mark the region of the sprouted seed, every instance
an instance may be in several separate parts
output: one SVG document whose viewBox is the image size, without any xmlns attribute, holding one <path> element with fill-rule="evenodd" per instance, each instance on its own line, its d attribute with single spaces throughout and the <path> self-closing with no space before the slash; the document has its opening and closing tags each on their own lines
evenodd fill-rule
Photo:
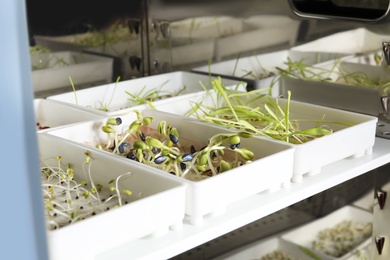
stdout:
<svg viewBox="0 0 390 260">
<path fill-rule="evenodd" d="M 115 126 L 119 126 L 120 118 L 109 118 L 104 126 L 102 126 L 102 131 L 107 134 L 107 143 L 103 144 L 101 143 L 97 144 L 97 148 L 125 157 L 132 160 L 146 164 L 177 176 L 193 180 L 199 180 L 210 177 L 251 162 L 254 158 L 254 153 L 250 150 L 241 146 L 241 138 L 247 138 L 252 137 L 252 134 L 246 132 L 226 133 L 216 134 L 203 143 L 193 143 L 193 141 L 181 137 L 177 128 L 164 121 L 159 121 L 157 129 L 153 129 L 147 126 L 154 120 L 150 117 L 143 117 L 138 111 L 134 111 L 137 115 L 137 120 L 133 121 L 127 129 L 123 132 L 117 132 Z"/>
<path fill-rule="evenodd" d="M 319 232 L 316 238 L 312 243 L 312 249 L 326 254 L 335 257 L 340 257 L 350 252 L 357 246 L 367 239 L 372 235 L 372 223 L 366 223 L 349 220 L 344 220 L 339 223 L 333 227 L 324 229 Z"/>
<path fill-rule="evenodd" d="M 290 100 L 291 92 L 288 93 L 287 102 L 284 108 L 279 105 L 279 99 L 274 99 L 270 96 L 266 94 L 261 94 L 267 89 L 260 89 L 248 92 L 242 92 L 232 91 L 226 88 L 223 84 L 221 78 L 217 78 L 211 83 L 216 94 L 214 96 L 215 99 L 214 104 L 219 104 L 216 106 L 210 106 L 202 105 L 202 102 L 193 102 L 191 111 L 188 111 L 187 115 L 194 116 L 201 120 L 229 128 L 237 129 L 257 135 L 264 136 L 294 144 L 300 144 L 334 133 L 325 120 L 325 116 L 316 120 L 308 120 L 290 119 Z M 311 128 L 301 129 L 300 126 L 301 121 L 306 123 L 309 121 L 315 125 Z M 265 100 L 266 102 L 260 106 L 254 105 L 256 100 Z M 349 122 L 340 122 L 340 124 L 351 125 Z"/>
<path fill-rule="evenodd" d="M 104 184 L 96 183 L 94 181 L 92 169 L 93 159 L 89 152 L 85 152 L 85 159 L 82 170 L 86 180 L 76 180 L 74 170 L 71 164 L 66 164 L 62 162 L 62 157 L 58 156 L 55 158 L 47 158 L 41 162 L 41 173 L 43 200 L 46 217 L 46 222 L 48 230 L 54 230 L 85 219 L 95 215 L 121 206 L 131 200 L 135 199 L 138 195 L 132 195 L 130 190 L 120 188 L 119 183 L 122 179 L 131 177 L 131 172 L 121 174 L 116 179 Z"/>
</svg>

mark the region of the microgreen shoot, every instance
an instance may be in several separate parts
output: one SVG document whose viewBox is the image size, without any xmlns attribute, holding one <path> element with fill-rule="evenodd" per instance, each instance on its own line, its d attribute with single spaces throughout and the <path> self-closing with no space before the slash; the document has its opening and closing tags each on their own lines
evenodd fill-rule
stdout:
<svg viewBox="0 0 390 260">
<path fill-rule="evenodd" d="M 151 108 L 155 109 L 155 108 L 152 103 L 153 101 L 158 100 L 164 99 L 180 95 L 186 89 L 186 85 L 182 88 L 175 92 L 167 91 L 163 91 L 162 89 L 169 81 L 168 79 L 167 81 L 163 83 L 159 89 L 152 89 L 148 91 L 145 91 L 146 87 L 145 85 L 140 91 L 138 91 L 140 92 L 135 94 L 128 92 L 130 91 L 125 91 L 126 94 L 130 96 L 129 99 L 131 102 L 131 106 L 144 104 L 148 104 Z"/>
<path fill-rule="evenodd" d="M 75 87 L 71 77 L 70 75 L 69 78 L 73 92 L 74 93 L 75 101 L 76 105 L 78 105 L 78 101 Z"/>
<path fill-rule="evenodd" d="M 109 101 L 108 104 L 104 103 L 100 101 L 99 102 L 101 106 L 100 106 L 99 110 L 101 110 L 107 112 L 110 110 L 108 109 L 113 99 L 118 83 L 120 80 L 120 76 L 118 76 L 114 86 L 114 89 L 113 90 Z"/>
<path fill-rule="evenodd" d="M 54 158 L 48 158 L 41 161 L 41 173 L 43 200 L 45 208 L 47 228 L 50 230 L 57 229 L 62 227 L 85 219 L 95 215 L 123 205 L 123 196 L 127 197 L 132 195 L 130 190 L 126 189 L 119 189 L 119 180 L 133 176 L 131 172 L 124 173 L 118 176 L 115 180 L 110 180 L 105 186 L 97 182 L 95 185 L 92 174 L 92 165 L 94 161 L 89 152 L 85 153 L 86 158 L 80 170 L 74 169 L 71 163 L 65 164 L 61 156 Z M 115 187 L 111 186 L 115 181 Z M 82 179 L 84 175 L 85 180 Z"/>
</svg>

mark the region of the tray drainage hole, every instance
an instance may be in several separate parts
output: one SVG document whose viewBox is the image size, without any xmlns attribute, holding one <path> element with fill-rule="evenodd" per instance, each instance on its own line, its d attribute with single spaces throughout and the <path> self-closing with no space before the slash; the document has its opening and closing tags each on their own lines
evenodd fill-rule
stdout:
<svg viewBox="0 0 390 260">
<path fill-rule="evenodd" d="M 386 132 L 381 133 L 384 135 L 385 135 L 389 136 L 390 134 L 390 132 L 386 131 Z"/>
<path fill-rule="evenodd" d="M 378 123 L 377 126 L 380 127 L 384 127 L 386 125 L 383 123 Z"/>
</svg>

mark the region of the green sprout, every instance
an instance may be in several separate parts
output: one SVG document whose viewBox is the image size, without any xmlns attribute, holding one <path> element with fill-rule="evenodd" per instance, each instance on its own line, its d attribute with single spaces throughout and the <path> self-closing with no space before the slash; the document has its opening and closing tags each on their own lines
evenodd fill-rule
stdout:
<svg viewBox="0 0 390 260">
<path fill-rule="evenodd" d="M 43 201 L 45 209 L 47 228 L 50 230 L 57 229 L 70 224 L 74 223 L 116 207 L 116 205 L 123 205 L 122 196 L 132 197 L 132 192 L 127 188 L 119 189 L 119 183 L 122 178 L 127 178 L 132 176 L 131 172 L 124 173 L 109 182 L 107 186 L 100 184 L 95 184 L 92 175 L 92 165 L 94 160 L 89 151 L 83 153 L 87 158 L 82 165 L 82 169 L 78 170 L 74 169 L 70 163 L 64 164 L 61 156 L 46 159 L 41 162 L 41 174 Z M 115 182 L 116 188 L 113 191 L 109 185 Z M 87 181 L 81 180 L 82 176 L 86 177 Z"/>
<path fill-rule="evenodd" d="M 187 115 L 194 116 L 203 121 L 223 126 L 227 128 L 249 132 L 256 135 L 264 136 L 294 144 L 301 144 L 320 137 L 332 134 L 333 130 L 329 128 L 328 123 L 348 125 L 353 125 L 353 123 L 347 122 L 329 122 L 325 121 L 325 116 L 316 120 L 302 120 L 290 118 L 290 112 L 291 92 L 288 92 L 287 101 L 283 108 L 279 103 L 279 98 L 275 99 L 268 95 L 262 93 L 265 89 L 260 89 L 248 92 L 238 92 L 227 89 L 223 84 L 221 78 L 213 80 L 213 88 L 215 91 L 215 104 L 221 104 L 215 107 L 204 105 L 200 102 L 194 102 L 191 109 Z M 308 121 L 314 123 L 313 127 L 301 129 L 299 123 Z M 262 101 L 259 105 L 255 102 L 259 100 Z"/>
<path fill-rule="evenodd" d="M 101 128 L 107 135 L 107 141 L 106 145 L 102 144 L 97 145 L 101 149 L 162 170 L 180 177 L 193 176 L 197 180 L 213 176 L 250 162 L 254 159 L 255 155 L 252 151 L 244 147 L 240 147 L 241 143 L 241 138 L 249 138 L 254 135 L 244 131 L 232 133 L 223 133 L 215 135 L 208 139 L 203 147 L 195 148 L 195 144 L 191 141 L 180 136 L 179 129 L 163 120 L 157 123 L 157 129 L 153 129 L 148 126 L 153 119 L 149 117 L 143 117 L 138 111 L 134 111 L 137 115 L 137 119 L 132 122 L 129 127 L 124 133 L 120 133 L 115 130 L 106 131 L 106 127 L 110 127 L 106 124 Z M 112 119 L 108 119 L 107 122 L 112 121 Z"/>
</svg>

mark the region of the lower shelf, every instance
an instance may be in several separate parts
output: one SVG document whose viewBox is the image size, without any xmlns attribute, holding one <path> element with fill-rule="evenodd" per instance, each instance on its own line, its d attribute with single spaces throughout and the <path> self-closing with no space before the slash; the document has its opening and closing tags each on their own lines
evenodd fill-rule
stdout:
<svg viewBox="0 0 390 260">
<path fill-rule="evenodd" d="M 114 248 L 95 257 L 95 259 L 101 260 L 110 259 L 166 259 L 171 258 L 188 250 L 230 232 L 278 211 L 309 197 L 384 165 L 390 162 L 390 140 L 376 137 L 373 153 L 356 159 L 345 159 L 324 167 L 320 175 L 308 176 L 302 183 L 292 183 L 291 188 L 265 193 L 260 193 L 246 199 L 230 205 L 222 215 L 206 217 L 203 224 L 198 226 L 191 225 L 185 222 L 181 230 L 170 231 L 169 233 L 156 237 L 147 237 L 134 241 L 125 243 L 121 246 Z"/>
</svg>

